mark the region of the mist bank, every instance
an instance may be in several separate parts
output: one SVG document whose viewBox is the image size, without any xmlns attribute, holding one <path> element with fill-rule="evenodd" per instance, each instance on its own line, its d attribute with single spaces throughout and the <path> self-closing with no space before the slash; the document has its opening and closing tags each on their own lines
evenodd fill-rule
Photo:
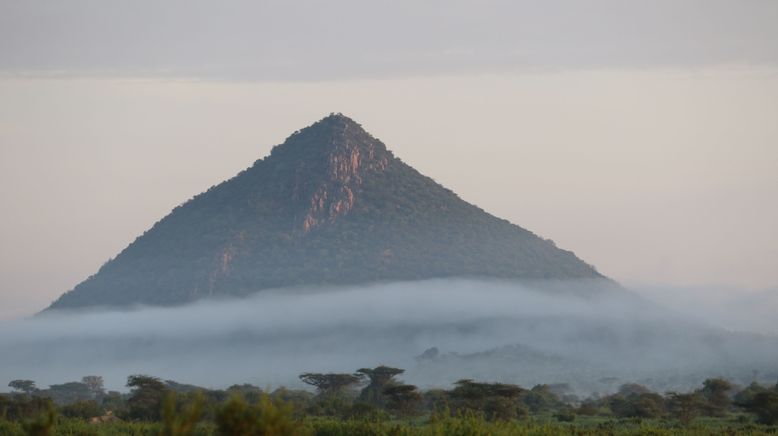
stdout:
<svg viewBox="0 0 778 436">
<path fill-rule="evenodd" d="M 213 388 L 246 382 L 265 387 L 301 387 L 297 376 L 304 372 L 347 372 L 383 364 L 406 369 L 404 380 L 424 388 L 446 386 L 461 378 L 508 382 L 529 386 L 540 383 L 569 383 L 578 393 L 607 392 L 622 382 L 640 382 L 657 390 L 680 389 L 696 386 L 707 377 L 723 376 L 744 384 L 756 376 L 773 383 L 778 376 L 778 338 L 732 332 L 678 315 L 604 281 L 518 283 L 480 280 L 431 280 L 366 286 L 264 291 L 245 299 L 201 301 L 184 307 L 47 313 L 33 318 L 0 324 L 0 384 L 5 387 L 11 379 L 33 379 L 42 387 L 92 374 L 104 376 L 108 388 L 121 390 L 129 374 L 144 374 Z"/>
<path fill-rule="evenodd" d="M 683 314 L 691 319 L 713 323 L 729 330 L 754 332 L 774 335 L 778 334 L 778 287 L 763 289 L 753 289 L 724 286 L 690 286 L 684 287 L 656 284 L 635 283 L 629 287 L 643 297 Z"/>
</svg>

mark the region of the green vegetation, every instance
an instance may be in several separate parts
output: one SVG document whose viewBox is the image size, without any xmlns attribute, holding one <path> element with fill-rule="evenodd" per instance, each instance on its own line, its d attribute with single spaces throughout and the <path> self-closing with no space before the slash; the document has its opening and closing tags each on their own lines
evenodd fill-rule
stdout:
<svg viewBox="0 0 778 436">
<path fill-rule="evenodd" d="M 616 393 L 582 399 L 565 392 L 565 385 L 538 385 L 530 389 L 510 384 L 460 380 L 449 390 L 436 389 L 424 391 L 395 379 L 402 369 L 380 366 L 342 374 L 308 373 L 301 375 L 301 380 L 315 387 L 316 393 L 280 388 L 268 393 L 248 384 L 230 386 L 227 390 L 211 390 L 142 375 L 131 375 L 127 381 L 128 393 L 104 392 L 100 377 L 86 377 L 80 382 L 65 383 L 52 390 L 34 389 L 34 383 L 9 383 L 15 392 L 0 395 L 0 435 L 157 435 L 166 436 L 225 435 L 548 435 L 564 434 L 587 435 L 765 435 L 778 433 L 778 386 L 764 386 L 754 383 L 742 389 L 721 378 L 708 379 L 694 392 L 658 394 L 636 384 L 622 385 Z M 46 395 L 56 393 L 56 400 Z"/>
</svg>

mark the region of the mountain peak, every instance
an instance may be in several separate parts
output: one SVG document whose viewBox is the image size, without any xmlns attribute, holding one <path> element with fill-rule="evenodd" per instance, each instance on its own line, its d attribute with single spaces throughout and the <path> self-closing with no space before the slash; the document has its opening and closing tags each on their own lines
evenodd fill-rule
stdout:
<svg viewBox="0 0 778 436">
<path fill-rule="evenodd" d="M 308 126 L 294 133 L 310 133 L 315 132 L 320 134 L 327 132 L 335 135 L 340 134 L 344 134 L 350 130 L 364 130 L 359 123 L 348 117 L 340 113 L 330 113 L 330 114 Z"/>
<path fill-rule="evenodd" d="M 356 165 L 370 161 L 380 161 L 378 165 L 385 165 L 386 161 L 394 158 L 382 142 L 365 131 L 359 123 L 341 113 L 333 113 L 312 124 L 291 134 L 283 143 L 275 146 L 265 161 L 283 162 L 287 165 L 300 165 L 304 167 L 320 167 L 322 163 L 328 162 L 341 165 L 344 157 L 353 160 Z"/>
<path fill-rule="evenodd" d="M 322 123 L 329 124 L 333 124 L 348 125 L 353 127 L 357 127 L 361 128 L 361 125 L 355 121 L 351 118 L 339 112 L 332 112 L 312 125 L 317 125 Z"/>
<path fill-rule="evenodd" d="M 214 295 L 244 295 L 264 289 L 297 286 L 349 284 L 462 276 L 508 279 L 548 279 L 603 278 L 598 272 L 572 254 L 520 227 L 486 213 L 393 156 L 384 144 L 344 114 L 331 114 L 293 134 L 247 170 L 184 203 L 154 225 L 96 273 L 54 302 L 52 308 L 87 306 L 172 305 Z"/>
<path fill-rule="evenodd" d="M 313 124 L 292 134 L 284 143 L 274 147 L 267 161 L 268 165 L 281 166 L 289 170 L 291 193 L 291 199 L 296 202 L 301 202 L 305 211 L 301 219 L 303 232 L 307 232 L 323 222 L 331 222 L 347 213 L 353 208 L 356 196 L 366 178 L 386 170 L 394 158 L 382 142 L 368 133 L 357 123 L 345 115 L 332 113 Z"/>
<path fill-rule="evenodd" d="M 317 145 L 323 147 L 341 142 L 346 136 L 357 137 L 363 140 L 374 141 L 378 141 L 364 130 L 361 125 L 352 119 L 340 113 L 330 113 L 330 114 L 308 126 L 297 131 L 290 135 L 284 143 L 279 146 L 283 146 L 293 140 L 299 141 L 303 139 L 312 137 L 317 139 Z"/>
</svg>

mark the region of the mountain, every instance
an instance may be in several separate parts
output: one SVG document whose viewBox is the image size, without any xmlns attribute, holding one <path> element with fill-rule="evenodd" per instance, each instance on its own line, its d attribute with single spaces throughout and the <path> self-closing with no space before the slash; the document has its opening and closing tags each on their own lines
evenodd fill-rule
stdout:
<svg viewBox="0 0 778 436">
<path fill-rule="evenodd" d="M 337 285 L 447 277 L 489 277 L 505 279 L 558 279 L 603 278 L 592 266 L 527 230 L 484 212 L 397 158 L 386 146 L 345 115 L 333 114 L 290 136 L 267 156 L 229 180 L 207 190 L 172 211 L 91 276 L 51 304 L 54 309 L 91 306 L 174 305 L 212 296 L 240 296 L 270 288 L 318 285 Z"/>
</svg>

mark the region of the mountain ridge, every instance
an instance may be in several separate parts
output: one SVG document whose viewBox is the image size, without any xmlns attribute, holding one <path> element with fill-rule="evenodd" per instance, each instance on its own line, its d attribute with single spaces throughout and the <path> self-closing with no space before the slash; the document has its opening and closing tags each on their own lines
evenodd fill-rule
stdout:
<svg viewBox="0 0 778 436">
<path fill-rule="evenodd" d="M 332 114 L 303 129 L 297 131 L 244 171 L 196 196 L 171 211 L 94 274 L 50 305 L 52 309 L 90 306 L 173 305 L 217 295 L 243 296 L 263 289 L 296 286 L 353 284 L 398 280 L 413 280 L 441 277 L 492 277 L 504 279 L 605 279 L 593 267 L 524 228 L 487 213 L 395 157 L 385 144 L 365 131 L 358 123 L 341 114 Z"/>
</svg>

